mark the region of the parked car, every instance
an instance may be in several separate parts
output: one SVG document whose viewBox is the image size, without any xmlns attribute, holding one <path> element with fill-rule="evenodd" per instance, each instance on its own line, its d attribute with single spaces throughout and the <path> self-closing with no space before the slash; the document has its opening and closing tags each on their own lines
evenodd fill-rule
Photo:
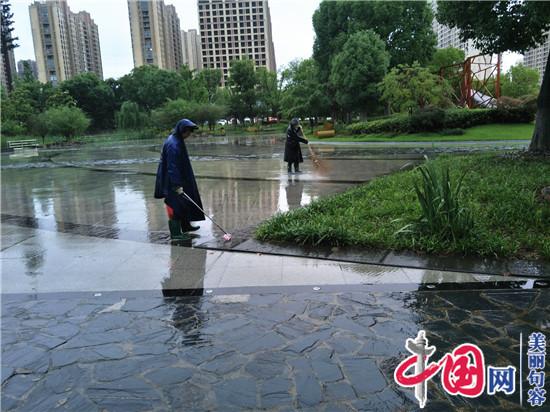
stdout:
<svg viewBox="0 0 550 412">
<path fill-rule="evenodd" d="M 246 117 L 242 120 L 244 120 L 244 123 L 250 123 L 252 122 L 251 119 L 252 118 Z"/>
<path fill-rule="evenodd" d="M 226 126 L 228 122 L 227 121 L 226 119 L 221 119 L 217 121 L 217 124 L 221 126 Z"/>
</svg>

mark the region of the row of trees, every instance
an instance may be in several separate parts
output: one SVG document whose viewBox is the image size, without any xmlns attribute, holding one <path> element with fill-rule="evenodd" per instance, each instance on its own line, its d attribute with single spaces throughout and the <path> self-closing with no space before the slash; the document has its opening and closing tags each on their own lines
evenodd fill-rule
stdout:
<svg viewBox="0 0 550 412">
<path fill-rule="evenodd" d="M 404 1 L 398 2 L 345 2 L 323 1 L 312 17 L 316 35 L 312 59 L 293 62 L 282 72 L 278 82 L 275 74 L 255 67 L 251 60 L 232 61 L 227 87 L 220 88 L 221 71 L 209 69 L 194 74 L 186 67 L 179 72 L 169 72 L 150 66 L 136 68 L 118 80 L 110 79 L 103 81 L 91 74 L 80 75 L 54 88 L 26 78 L 18 83 L 5 101 L 2 119 L 14 129 L 32 130 L 32 119 L 52 107 L 74 105 L 88 116 L 93 130 L 111 129 L 117 124 L 121 127 L 139 127 L 146 120 L 155 122 L 172 118 L 169 114 L 176 107 L 185 107 L 198 118 L 211 120 L 221 114 L 238 118 L 274 115 L 307 117 L 329 115 L 348 120 L 353 115 L 368 115 L 450 104 L 449 95 L 457 85 L 444 83 L 437 74 L 441 66 L 463 61 L 464 55 L 458 50 L 435 50 L 435 36 L 432 30 L 432 10 L 427 2 Z M 466 2 L 438 2 L 438 21 L 460 29 L 464 39 L 474 39 L 477 48 L 487 53 L 500 53 L 507 50 L 523 51 L 541 41 L 544 30 L 550 29 L 550 3 L 492 1 L 481 4 Z M 536 92 L 536 74 L 517 66 L 503 80 L 503 93 L 515 96 Z M 547 67 L 539 100 L 538 131 L 546 136 L 550 133 L 550 102 L 549 71 Z M 156 125 L 165 128 L 172 125 Z"/>
<path fill-rule="evenodd" d="M 2 90 L 3 98 L 2 122 L 4 134 L 38 133 L 44 131 L 36 124 L 39 115 L 53 108 L 65 107 L 80 111 L 87 117 L 92 131 L 109 130 L 115 128 L 136 128 L 170 117 L 160 115 L 163 110 L 169 112 L 176 106 L 189 109 L 182 112 L 200 122 L 207 121 L 211 124 L 223 117 L 232 116 L 242 120 L 245 116 L 272 116 L 280 111 L 280 92 L 275 74 L 261 68 L 255 68 L 252 60 L 233 61 L 230 80 L 225 88 L 221 88 L 221 70 L 206 69 L 196 73 L 185 67 L 178 72 L 166 71 L 153 66 L 138 67 L 119 79 L 100 80 L 94 73 L 81 74 L 54 87 L 50 84 L 42 84 L 33 78 L 30 69 L 26 71 L 22 79 L 15 80 L 13 91 Z M 173 125 L 157 124 L 159 128 L 167 128 Z"/>
</svg>

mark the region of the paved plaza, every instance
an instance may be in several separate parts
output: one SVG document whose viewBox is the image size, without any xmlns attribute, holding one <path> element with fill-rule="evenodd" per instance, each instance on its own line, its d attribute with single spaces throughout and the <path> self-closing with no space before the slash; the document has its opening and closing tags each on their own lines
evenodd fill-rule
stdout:
<svg viewBox="0 0 550 412">
<path fill-rule="evenodd" d="M 301 175 L 288 175 L 282 160 L 283 143 L 277 138 L 228 138 L 224 140 L 198 140 L 188 146 L 206 211 L 235 236 L 230 244 L 224 244 L 219 231 L 207 220 L 189 244 L 170 245 L 163 202 L 152 198 L 160 142 L 137 142 L 106 147 L 89 145 L 78 149 L 41 150 L 38 156 L 18 159 L 2 153 L 2 410 L 29 411 L 69 410 L 90 411 L 247 410 L 406 411 L 419 409 L 413 390 L 398 387 L 393 380 L 393 369 L 408 355 L 404 341 L 425 329 L 431 345 L 437 346 L 436 360 L 462 342 L 476 343 L 484 352 L 487 364 L 520 367 L 519 338 L 550 327 L 550 296 L 545 266 L 510 271 L 480 262 L 461 268 L 445 263 L 425 265 L 425 260 L 371 251 L 312 250 L 260 244 L 251 238 L 256 225 L 275 214 L 306 205 L 315 199 L 337 193 L 381 175 L 412 167 L 427 154 L 445 152 L 448 146 L 423 148 L 325 144 L 313 146 L 324 167 L 317 171 L 307 158 Z M 511 396 L 500 394 L 472 399 L 445 394 L 438 378 L 429 383 L 426 410 L 518 410 L 526 398 L 527 387 Z M 467 143 L 461 150 L 474 150 Z"/>
</svg>

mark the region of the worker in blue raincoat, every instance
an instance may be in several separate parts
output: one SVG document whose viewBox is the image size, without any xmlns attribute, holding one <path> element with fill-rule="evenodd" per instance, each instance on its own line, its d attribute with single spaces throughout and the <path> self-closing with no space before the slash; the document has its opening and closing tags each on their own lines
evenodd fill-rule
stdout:
<svg viewBox="0 0 550 412">
<path fill-rule="evenodd" d="M 198 230 L 200 226 L 193 226 L 190 222 L 206 220 L 203 212 L 192 203 L 187 197 L 191 198 L 203 210 L 200 196 L 186 146 L 184 141 L 198 128 L 196 124 L 187 119 L 182 119 L 176 125 L 173 131 L 163 144 L 161 155 L 156 178 L 155 191 L 155 198 L 164 198 L 168 214 L 171 239 L 178 240 L 190 239 L 188 232 Z"/>
</svg>

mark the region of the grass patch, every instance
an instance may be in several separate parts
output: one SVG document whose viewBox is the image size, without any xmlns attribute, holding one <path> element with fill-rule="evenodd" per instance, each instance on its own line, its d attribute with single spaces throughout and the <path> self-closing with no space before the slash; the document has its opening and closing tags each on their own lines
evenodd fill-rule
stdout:
<svg viewBox="0 0 550 412">
<path fill-rule="evenodd" d="M 311 140 L 354 142 L 384 142 L 388 141 L 399 142 L 410 142 L 425 141 L 429 142 L 436 141 L 486 141 L 509 140 L 527 140 L 531 139 L 534 128 L 533 124 L 523 124 L 492 124 L 472 127 L 464 130 L 464 134 L 458 135 L 447 135 L 444 130 L 442 133 L 429 133 L 425 132 L 421 133 L 405 134 L 394 135 L 388 134 L 374 134 L 350 136 L 338 136 L 331 138 L 321 139 L 311 136 Z"/>
<path fill-rule="evenodd" d="M 550 161 L 546 159 L 528 159 L 505 157 L 496 153 L 464 156 L 442 156 L 432 162 L 439 171 L 449 167 L 451 179 L 458 179 L 465 173 L 462 183 L 461 203 L 473 216 L 473 228 L 465 237 L 457 240 L 445 240 L 433 235 L 398 233 L 404 226 L 418 221 L 422 211 L 413 185 L 421 180 L 419 170 L 405 171 L 377 179 L 341 194 L 319 200 L 306 207 L 278 215 L 260 225 L 256 233 L 257 239 L 313 245 L 358 246 L 402 250 L 406 249 L 441 254 L 457 253 L 483 256 L 537 258 L 550 259 L 550 205 L 539 199 L 538 194 L 542 187 L 550 185 Z"/>
</svg>

